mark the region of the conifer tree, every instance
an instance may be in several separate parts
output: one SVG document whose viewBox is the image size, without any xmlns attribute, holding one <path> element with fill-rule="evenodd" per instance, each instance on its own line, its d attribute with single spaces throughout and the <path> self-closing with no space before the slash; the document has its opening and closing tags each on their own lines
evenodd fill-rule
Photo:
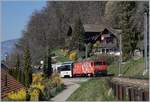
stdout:
<svg viewBox="0 0 150 102">
<path fill-rule="evenodd" d="M 24 50 L 24 66 L 25 80 L 25 86 L 28 87 L 29 87 L 32 82 L 32 69 L 31 64 L 30 53 L 28 45 Z"/>
<path fill-rule="evenodd" d="M 22 81 L 20 81 L 24 86 L 25 84 L 25 73 L 22 71 L 20 71 L 21 75 L 20 80 Z"/>
<path fill-rule="evenodd" d="M 51 76 L 52 72 L 51 59 L 51 51 L 49 47 L 48 50 L 45 56 L 44 61 L 44 66 L 43 70 L 45 78 L 49 78 Z"/>
<path fill-rule="evenodd" d="M 72 38 L 73 42 L 72 40 L 73 45 L 72 43 L 73 46 L 70 47 L 73 47 L 74 45 L 74 47 L 78 49 L 78 57 L 82 57 L 82 58 L 86 55 L 84 54 L 85 48 L 85 44 L 84 46 L 85 42 L 85 33 L 83 25 L 81 20 L 79 16 L 75 21 L 75 23 L 73 31 L 73 40 Z"/>
<path fill-rule="evenodd" d="M 73 39 L 76 43 L 74 44 L 78 47 L 79 51 L 83 51 L 85 49 L 84 45 L 85 35 L 84 36 L 85 33 L 83 25 L 81 20 L 80 17 L 78 17 L 75 22 L 74 28 Z"/>
<path fill-rule="evenodd" d="M 120 26 L 123 32 L 122 31 L 122 36 L 123 52 L 123 56 L 124 60 L 129 59 L 131 56 L 132 49 L 133 51 L 136 45 L 134 45 L 138 43 L 136 42 L 134 42 L 138 40 L 136 39 L 138 35 L 134 35 L 136 34 L 132 31 L 136 31 L 132 29 L 131 28 L 132 24 L 131 24 L 130 20 L 132 16 L 132 15 L 134 12 L 135 2 L 133 2 L 135 1 L 131 2 L 123 1 L 125 2 L 121 2 L 122 8 L 122 12 Z"/>
<path fill-rule="evenodd" d="M 20 71 L 20 63 L 19 54 L 17 54 L 16 59 L 16 74 L 18 82 L 20 77 L 21 77 L 19 73 Z"/>
<path fill-rule="evenodd" d="M 44 64 L 43 69 L 44 77 L 47 78 L 48 77 L 47 74 L 47 65 L 48 67 L 47 62 L 47 54 L 45 54 L 44 59 Z"/>
<path fill-rule="evenodd" d="M 51 66 L 52 62 L 51 57 L 51 51 L 49 47 L 48 52 L 48 69 L 47 67 L 48 73 L 49 78 L 52 74 L 52 70 L 53 72 L 52 68 L 52 64 Z"/>
<path fill-rule="evenodd" d="M 22 78 L 22 73 L 20 72 L 22 72 L 20 68 L 18 74 L 19 79 L 18 77 L 19 82 L 21 82 Z M 23 84 L 23 83 L 22 82 L 22 84 Z"/>
</svg>

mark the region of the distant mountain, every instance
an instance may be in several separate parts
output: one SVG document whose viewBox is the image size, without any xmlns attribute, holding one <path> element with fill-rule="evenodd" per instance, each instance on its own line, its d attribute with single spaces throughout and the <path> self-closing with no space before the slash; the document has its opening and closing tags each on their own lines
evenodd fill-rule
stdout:
<svg viewBox="0 0 150 102">
<path fill-rule="evenodd" d="M 15 45 L 19 39 L 12 39 L 14 40 L 9 40 L 1 42 L 1 59 L 4 59 L 5 58 L 5 54 L 6 54 L 10 55 L 13 50 L 13 49 L 15 46 Z"/>
</svg>

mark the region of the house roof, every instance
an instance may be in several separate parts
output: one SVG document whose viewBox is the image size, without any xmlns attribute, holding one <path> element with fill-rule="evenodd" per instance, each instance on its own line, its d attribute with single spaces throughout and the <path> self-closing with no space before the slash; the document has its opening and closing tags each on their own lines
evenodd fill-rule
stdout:
<svg viewBox="0 0 150 102">
<path fill-rule="evenodd" d="M 100 34 L 95 37 L 95 42 L 100 36 L 101 38 L 101 36 L 105 31 L 105 34 L 107 30 L 107 33 L 111 35 L 112 36 L 116 37 L 118 40 L 119 38 L 117 35 L 119 34 L 117 33 L 114 34 L 114 31 L 112 32 L 113 31 L 106 28 L 100 33 Z"/>
<path fill-rule="evenodd" d="M 109 31 L 119 40 L 119 35 L 121 32 L 121 30 L 119 29 L 114 29 L 107 25 L 103 23 L 99 24 L 83 24 L 83 25 L 85 32 L 86 32 L 86 36 L 90 36 L 89 35 L 87 35 L 88 34 L 90 33 L 90 35 L 92 38 L 89 39 L 93 40 L 91 39 L 95 40 L 101 35 L 101 31 L 102 32 L 106 29 Z M 70 30 L 70 26 L 72 30 L 74 27 L 74 26 L 72 23 L 69 27 Z"/>
<path fill-rule="evenodd" d="M 114 29 L 110 27 L 105 24 L 85 24 L 83 25 L 84 27 L 85 32 L 101 32 L 105 30 L 103 29 L 107 29 L 111 32 L 116 35 L 117 33 L 117 35 L 121 33 L 121 30 L 119 29 Z"/>
<path fill-rule="evenodd" d="M 83 25 L 85 32 L 102 32 L 105 28 L 105 26 L 98 24 L 100 25 L 96 24 L 85 24 Z"/>
<path fill-rule="evenodd" d="M 1 99 L 4 99 L 7 95 L 9 92 L 16 91 L 22 88 L 26 89 L 25 88 L 25 87 L 12 76 L 6 71 L 8 70 L 4 70 L 6 69 L 1 66 Z"/>
<path fill-rule="evenodd" d="M 106 28 L 114 34 L 118 34 L 122 32 L 121 31 L 120 29 L 114 29 L 105 24 L 101 23 L 102 24 L 83 24 L 83 25 L 85 32 L 101 32 Z M 74 28 L 74 24 L 70 24 L 69 28 L 70 30 L 70 26 L 72 30 Z M 71 33 L 72 33 L 72 32 L 71 31 Z"/>
<path fill-rule="evenodd" d="M 8 70 L 8 67 L 3 63 L 1 63 L 1 68 L 6 69 L 4 70 Z"/>
</svg>

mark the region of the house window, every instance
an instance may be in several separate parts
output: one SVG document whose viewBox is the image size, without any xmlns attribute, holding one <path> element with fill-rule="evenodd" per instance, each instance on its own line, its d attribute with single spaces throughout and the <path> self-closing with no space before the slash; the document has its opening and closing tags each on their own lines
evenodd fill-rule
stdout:
<svg viewBox="0 0 150 102">
<path fill-rule="evenodd" d="M 109 51 L 109 49 L 106 49 L 106 53 L 110 52 Z"/>
<path fill-rule="evenodd" d="M 108 37 L 107 39 L 106 37 L 106 43 L 109 43 L 110 42 Z"/>
<path fill-rule="evenodd" d="M 106 42 L 107 43 L 113 43 L 113 38 L 111 37 L 107 37 Z"/>
<path fill-rule="evenodd" d="M 110 42 L 113 43 L 113 37 L 110 37 Z"/>
<path fill-rule="evenodd" d="M 105 53 L 105 49 L 102 49 L 102 53 Z"/>
</svg>

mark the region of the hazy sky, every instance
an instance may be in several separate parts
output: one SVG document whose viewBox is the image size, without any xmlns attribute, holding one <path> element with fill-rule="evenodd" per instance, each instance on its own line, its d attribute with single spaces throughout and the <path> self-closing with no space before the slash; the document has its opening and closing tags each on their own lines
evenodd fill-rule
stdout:
<svg viewBox="0 0 150 102">
<path fill-rule="evenodd" d="M 46 1 L 35 1 L 31 0 L 33 1 L 3 1 L 1 5 L 2 5 L 2 17 L 1 15 L 2 19 L 2 36 L 1 40 L 4 41 L 17 38 L 19 38 L 23 35 L 21 33 L 23 29 L 24 29 L 27 24 L 32 13 L 33 12 L 36 10 L 40 10 L 41 9 L 46 5 Z"/>
</svg>

